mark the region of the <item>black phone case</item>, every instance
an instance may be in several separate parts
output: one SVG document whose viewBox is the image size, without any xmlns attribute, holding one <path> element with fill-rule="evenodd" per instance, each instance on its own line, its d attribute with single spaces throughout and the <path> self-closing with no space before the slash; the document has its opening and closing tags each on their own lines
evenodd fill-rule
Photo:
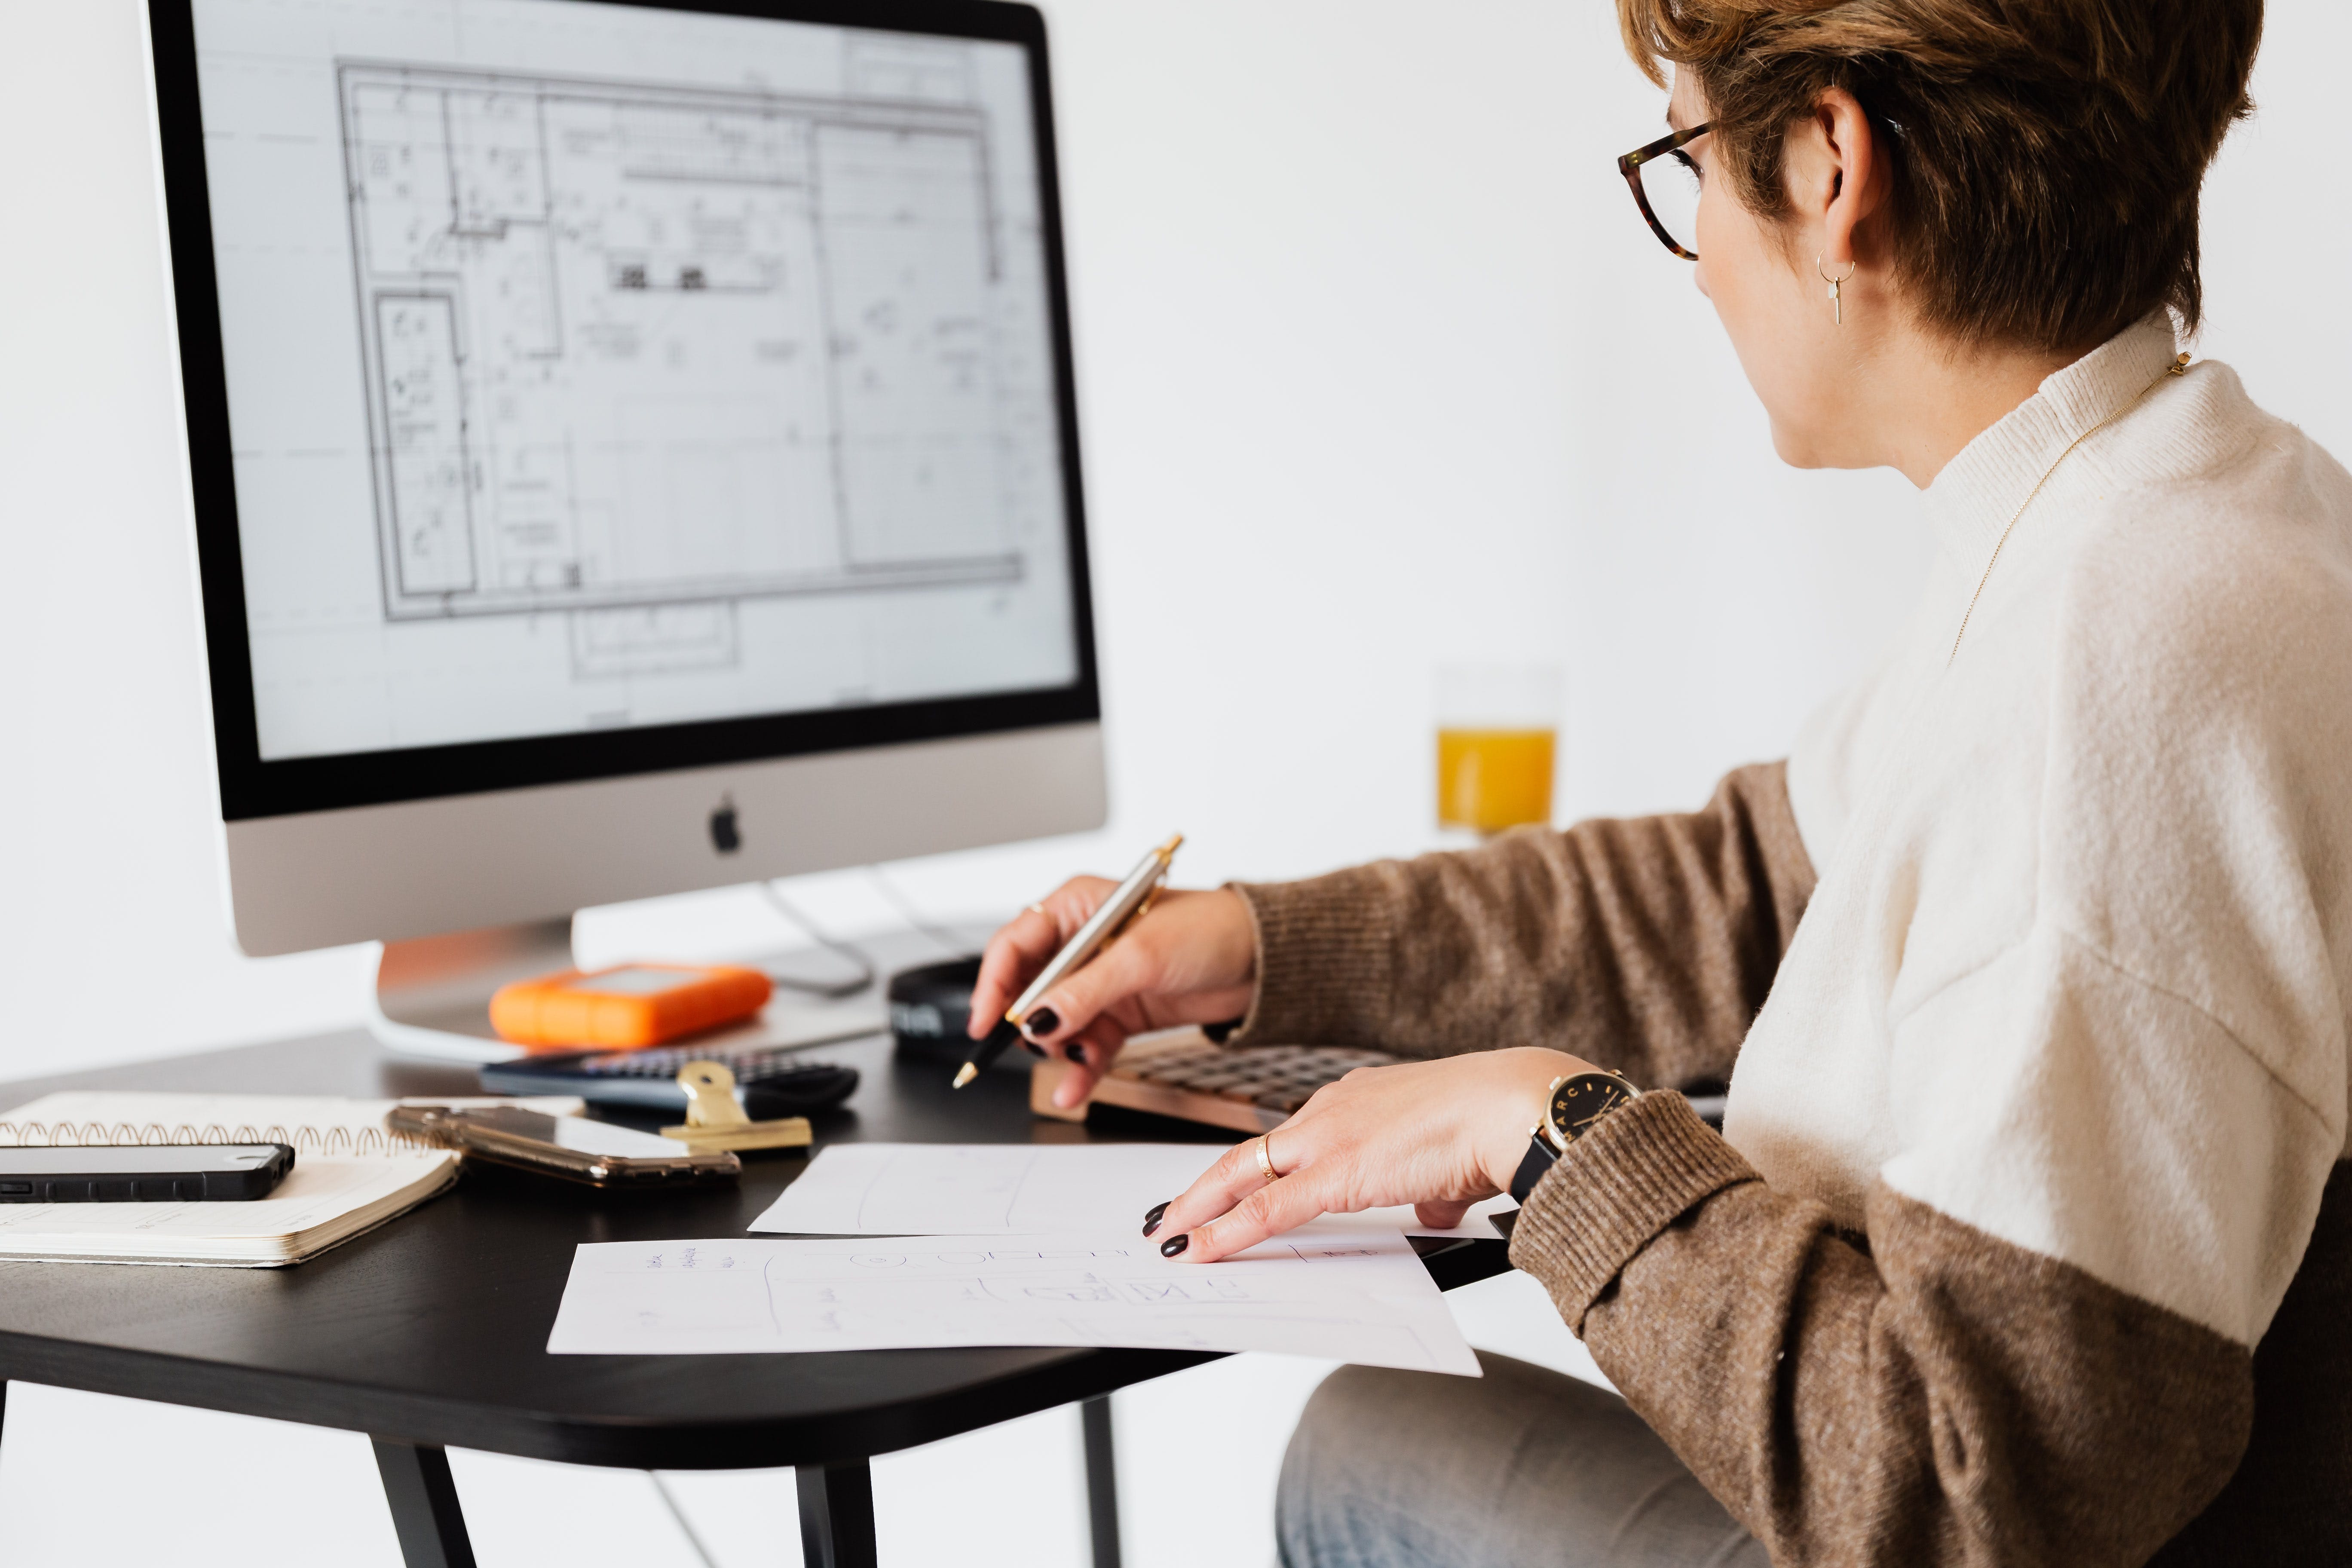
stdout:
<svg viewBox="0 0 2352 1568">
<path fill-rule="evenodd" d="M 294 1167 L 295 1149 L 276 1143 L 274 1157 L 262 1164 L 237 1172 L 199 1171 L 131 1173 L 110 1168 L 110 1149 L 102 1146 L 89 1147 L 89 1169 L 82 1173 L 49 1174 L 0 1173 L 0 1203 L 211 1201 L 250 1201 L 268 1196 Z"/>
</svg>

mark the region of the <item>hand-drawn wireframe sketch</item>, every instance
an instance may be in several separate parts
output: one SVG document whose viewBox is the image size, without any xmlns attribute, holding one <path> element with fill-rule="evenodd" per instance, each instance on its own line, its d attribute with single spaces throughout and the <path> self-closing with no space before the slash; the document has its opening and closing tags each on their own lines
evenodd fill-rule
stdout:
<svg viewBox="0 0 2352 1568">
<path fill-rule="evenodd" d="M 1019 581 L 1025 568 L 1007 462 L 992 289 L 1004 267 L 992 196 L 989 118 L 971 102 L 957 49 L 934 46 L 856 60 L 862 95 L 834 99 L 355 60 L 339 61 L 337 74 L 387 620 L 576 611 L 575 676 L 697 668 L 734 658 L 732 601 L 761 596 Z"/>
<path fill-rule="evenodd" d="M 579 1247 L 548 1346 L 549 1353 L 743 1353 L 980 1345 L 1115 1346 L 1226 1352 L 1254 1350 L 1476 1376 L 1479 1368 L 1441 1294 L 1404 1237 L 1305 1227 L 1214 1265 L 1164 1259 L 1150 1242 L 1103 1233 L 845 1240 L 722 1240 L 588 1244 Z"/>
</svg>

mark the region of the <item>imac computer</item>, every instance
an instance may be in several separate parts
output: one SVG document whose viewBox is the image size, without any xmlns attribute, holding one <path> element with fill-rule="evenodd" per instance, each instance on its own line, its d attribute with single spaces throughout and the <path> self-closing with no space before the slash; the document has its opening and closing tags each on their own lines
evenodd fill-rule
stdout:
<svg viewBox="0 0 2352 1568">
<path fill-rule="evenodd" d="M 255 956 L 374 939 L 385 943 L 372 1022 L 383 1039 L 414 1051 L 495 1060 L 484 1004 L 498 981 L 566 967 L 576 908 L 1098 826 L 1106 805 L 1045 31 L 1034 8 L 973 0 L 150 0 L 150 22 L 231 924 Z"/>
</svg>

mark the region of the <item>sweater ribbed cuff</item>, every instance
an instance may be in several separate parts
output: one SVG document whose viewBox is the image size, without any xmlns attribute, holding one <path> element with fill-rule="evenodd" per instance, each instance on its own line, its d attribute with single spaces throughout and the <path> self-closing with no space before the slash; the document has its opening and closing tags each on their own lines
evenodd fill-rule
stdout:
<svg viewBox="0 0 2352 1568">
<path fill-rule="evenodd" d="M 1693 1206 L 1726 1187 L 1759 1177 L 1753 1168 L 1699 1117 L 1680 1093 L 1657 1090 L 1607 1116 L 1574 1143 L 1538 1183 L 1516 1222 L 1508 1253 L 1513 1264 L 1544 1283 L 1571 1330 L 1581 1335 L 1585 1313 L 1647 1242 Z"/>
<path fill-rule="evenodd" d="M 1387 907 L 1369 868 L 1294 882 L 1276 884 L 1230 884 L 1250 910 L 1255 933 L 1257 987 L 1248 1014 L 1229 1042 L 1237 1047 L 1267 1044 L 1362 1044 L 1373 1039 L 1389 1014 L 1391 961 L 1390 935 L 1381 916 Z"/>
</svg>

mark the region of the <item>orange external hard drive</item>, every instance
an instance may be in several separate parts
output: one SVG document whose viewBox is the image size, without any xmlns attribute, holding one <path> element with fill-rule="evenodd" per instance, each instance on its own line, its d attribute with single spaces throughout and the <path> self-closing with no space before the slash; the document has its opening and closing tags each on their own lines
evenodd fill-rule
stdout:
<svg viewBox="0 0 2352 1568">
<path fill-rule="evenodd" d="M 586 973 L 571 971 L 509 984 L 493 994 L 488 1012 L 499 1037 L 534 1049 L 649 1047 L 751 1016 L 766 1004 L 773 990 L 770 979 L 759 971 L 730 965 L 697 966 L 638 963 Z"/>
</svg>

